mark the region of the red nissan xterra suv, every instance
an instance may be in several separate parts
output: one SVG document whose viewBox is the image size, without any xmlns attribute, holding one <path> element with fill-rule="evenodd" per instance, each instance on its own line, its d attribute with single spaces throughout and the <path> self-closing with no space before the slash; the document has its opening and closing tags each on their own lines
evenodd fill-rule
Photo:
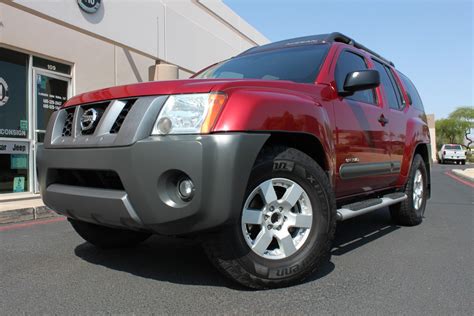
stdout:
<svg viewBox="0 0 474 316">
<path fill-rule="evenodd" d="M 153 82 L 114 87 L 72 97 L 50 120 L 43 146 L 38 149 L 38 168 L 42 197 L 47 206 L 68 218 L 77 233 L 89 242 L 101 248 L 135 245 L 155 234 L 199 236 L 210 259 L 223 274 L 246 286 L 259 289 L 286 286 L 303 280 L 328 260 L 337 222 L 388 206 L 393 220 L 400 225 L 416 225 L 421 223 L 430 190 L 430 137 L 422 102 L 413 84 L 388 61 L 345 35 L 334 33 L 292 39 L 252 48 L 235 57 L 208 67 L 189 80 Z"/>
</svg>

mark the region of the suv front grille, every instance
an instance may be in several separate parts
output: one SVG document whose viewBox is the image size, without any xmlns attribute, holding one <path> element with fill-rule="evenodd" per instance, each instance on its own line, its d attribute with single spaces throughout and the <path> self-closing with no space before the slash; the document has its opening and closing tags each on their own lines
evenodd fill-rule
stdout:
<svg viewBox="0 0 474 316">
<path fill-rule="evenodd" d="M 118 133 L 123 123 L 133 104 L 135 103 L 136 99 L 131 99 L 127 100 L 125 105 L 114 123 L 110 131 L 110 133 L 114 134 Z"/>
<path fill-rule="evenodd" d="M 62 134 L 63 137 L 71 137 L 73 134 L 73 129 L 78 128 L 76 135 L 83 135 L 88 136 L 94 134 L 100 122 L 103 118 L 105 112 L 108 106 L 111 106 L 113 101 L 108 101 L 104 102 L 90 104 L 78 105 L 79 109 L 77 112 L 75 107 L 62 110 L 67 112 L 66 118 L 63 125 Z M 137 100 L 136 98 L 132 99 L 119 100 L 122 107 L 119 114 L 115 119 L 109 131 L 110 134 L 117 134 L 120 130 L 126 118 L 132 107 Z M 90 129 L 83 129 L 79 123 L 76 128 L 73 124 L 75 115 L 82 116 L 77 119 L 80 121 L 84 113 L 89 109 L 93 109 L 97 111 L 97 118 Z"/>
<path fill-rule="evenodd" d="M 84 113 L 90 109 L 94 109 L 98 114 L 96 121 L 92 123 L 92 128 L 86 130 L 84 129 L 81 130 L 81 134 L 84 135 L 93 135 L 104 113 L 107 106 L 109 106 L 110 102 L 101 102 L 103 103 L 98 103 L 94 104 L 81 106 L 82 110 L 83 109 Z"/>
<path fill-rule="evenodd" d="M 123 185 L 118 175 L 115 171 L 105 170 L 92 170 L 70 169 L 50 169 L 50 184 L 61 184 L 75 186 L 117 190 L 124 190 Z"/>
<path fill-rule="evenodd" d="M 62 132 L 62 136 L 72 136 L 72 128 L 74 116 L 75 109 L 68 109 L 67 112 L 66 120 L 65 121 Z"/>
</svg>

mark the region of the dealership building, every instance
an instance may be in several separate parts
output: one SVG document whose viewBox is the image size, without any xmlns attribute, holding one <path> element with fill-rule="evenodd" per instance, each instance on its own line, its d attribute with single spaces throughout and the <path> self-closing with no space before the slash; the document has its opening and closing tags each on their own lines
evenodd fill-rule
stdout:
<svg viewBox="0 0 474 316">
<path fill-rule="evenodd" d="M 76 94 L 111 86 L 156 80 L 186 78 L 206 66 L 228 58 L 250 47 L 267 43 L 267 39 L 241 18 L 222 2 L 215 0 L 192 0 L 184 1 L 168 0 L 127 1 L 105 0 L 57 0 L 53 1 L 23 0 L 0 0 L 0 197 L 17 196 L 37 192 L 35 165 L 35 147 L 43 140 L 48 119 L 67 99 Z"/>
</svg>

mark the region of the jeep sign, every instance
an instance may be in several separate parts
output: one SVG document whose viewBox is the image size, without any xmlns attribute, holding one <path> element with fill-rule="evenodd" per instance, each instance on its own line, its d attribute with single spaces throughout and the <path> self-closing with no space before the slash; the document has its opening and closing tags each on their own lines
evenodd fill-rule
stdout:
<svg viewBox="0 0 474 316">
<path fill-rule="evenodd" d="M 1 141 L 0 142 L 0 154 L 28 154 L 29 147 L 29 143 L 27 142 Z"/>
<path fill-rule="evenodd" d="M 101 0 L 77 0 L 79 7 L 85 12 L 91 14 L 97 12 L 100 7 L 101 3 Z"/>
<path fill-rule="evenodd" d="M 2 106 L 6 104 L 9 98 L 8 91 L 8 86 L 5 80 L 1 77 L 0 78 L 0 106 Z"/>
</svg>

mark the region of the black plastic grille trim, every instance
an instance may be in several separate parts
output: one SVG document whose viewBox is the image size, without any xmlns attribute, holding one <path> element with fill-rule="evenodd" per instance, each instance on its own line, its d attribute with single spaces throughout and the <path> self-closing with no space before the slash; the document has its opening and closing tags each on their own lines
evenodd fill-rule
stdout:
<svg viewBox="0 0 474 316">
<path fill-rule="evenodd" d="M 51 184 L 61 184 L 75 186 L 117 190 L 124 190 L 123 185 L 118 175 L 115 171 L 107 170 L 93 170 L 71 169 L 50 169 L 49 172 L 50 178 L 48 182 Z"/>
<path fill-rule="evenodd" d="M 131 108 L 136 101 L 138 99 L 128 99 L 130 100 L 126 100 L 126 103 L 110 130 L 110 133 L 114 134 L 118 133 L 123 123 Z"/>
<path fill-rule="evenodd" d="M 62 136 L 64 137 L 68 137 L 72 136 L 72 128 L 74 116 L 75 108 L 66 110 L 67 112 L 66 120 L 65 121 L 62 132 Z"/>
</svg>

